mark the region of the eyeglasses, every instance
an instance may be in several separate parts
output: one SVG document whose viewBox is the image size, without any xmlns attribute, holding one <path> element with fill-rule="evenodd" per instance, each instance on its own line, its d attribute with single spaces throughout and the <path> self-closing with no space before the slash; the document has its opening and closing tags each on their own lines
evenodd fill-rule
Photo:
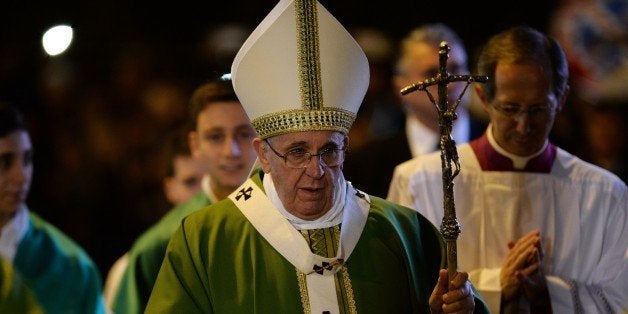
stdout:
<svg viewBox="0 0 628 314">
<path fill-rule="evenodd" d="M 491 103 L 492 106 L 505 116 L 510 118 L 514 118 L 526 113 L 528 117 L 532 119 L 537 119 L 547 117 L 551 112 L 553 108 L 550 106 L 534 106 L 524 109 L 519 106 L 502 106 L 495 103 Z"/>
<path fill-rule="evenodd" d="M 340 165 L 344 161 L 345 153 L 345 148 L 323 148 L 318 154 L 312 154 L 301 148 L 297 148 L 290 150 L 283 155 L 276 151 L 270 144 L 268 140 L 264 140 L 268 146 L 278 157 L 282 158 L 287 166 L 296 169 L 306 168 L 310 162 L 312 157 L 319 157 L 319 162 L 328 167 L 332 167 Z"/>
</svg>

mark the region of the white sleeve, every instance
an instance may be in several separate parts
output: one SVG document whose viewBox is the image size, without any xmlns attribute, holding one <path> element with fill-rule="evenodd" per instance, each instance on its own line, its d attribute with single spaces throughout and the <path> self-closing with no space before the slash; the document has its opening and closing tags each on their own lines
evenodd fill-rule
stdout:
<svg viewBox="0 0 628 314">
<path fill-rule="evenodd" d="M 409 184 L 411 173 L 404 165 L 405 164 L 401 164 L 397 166 L 396 165 L 393 175 L 388 191 L 387 200 L 407 207 L 414 208 L 413 204 L 413 200 L 409 188 Z"/>
<path fill-rule="evenodd" d="M 610 304 L 604 306 L 602 301 L 602 307 L 596 306 L 598 310 L 586 311 L 584 309 L 601 302 L 594 301 L 594 296 L 588 294 L 588 290 L 574 281 L 566 281 L 558 277 L 552 276 L 546 276 L 548 288 L 551 297 L 552 309 L 554 313 L 618 313 L 618 311 L 610 311 Z M 501 297 L 500 276 L 501 268 L 482 268 L 469 271 L 470 276 L 470 280 L 479 292 L 491 310 L 499 312 L 501 304 Z"/>
<path fill-rule="evenodd" d="M 592 285 L 587 285 L 571 280 L 566 281 L 558 277 L 548 276 L 546 278 L 551 299 L 553 313 L 626 313 L 628 309 L 627 305 L 624 300 L 617 303 L 615 298 L 610 298 L 608 289 Z"/>
<path fill-rule="evenodd" d="M 558 313 L 576 313 L 574 310 L 574 297 L 577 293 L 574 286 L 558 277 L 550 276 L 546 276 L 546 280 L 551 300 L 552 308 L 553 312 Z M 576 298 L 576 303 L 580 303 L 580 300 Z M 581 313 L 581 311 L 577 313 Z"/>
<path fill-rule="evenodd" d="M 604 232 L 603 253 L 600 259 L 596 261 L 593 273 L 585 278 L 562 278 L 546 276 L 554 313 L 568 312 L 573 313 L 628 313 L 628 233 L 627 194 L 624 184 L 623 191 L 615 201 L 611 202 L 609 214 L 605 225 L 600 225 L 599 232 Z"/>
<path fill-rule="evenodd" d="M 619 298 L 613 297 L 612 290 L 621 296 L 621 292 L 609 287 L 604 288 L 591 285 L 587 285 L 571 280 L 567 281 L 555 276 L 546 276 L 547 283 L 552 305 L 552 309 L 554 313 L 626 313 L 628 309 L 627 304 Z M 469 271 L 470 276 L 470 280 L 486 302 L 489 307 L 492 311 L 499 311 L 500 307 L 501 297 L 500 276 L 501 268 L 481 268 Z"/>
</svg>

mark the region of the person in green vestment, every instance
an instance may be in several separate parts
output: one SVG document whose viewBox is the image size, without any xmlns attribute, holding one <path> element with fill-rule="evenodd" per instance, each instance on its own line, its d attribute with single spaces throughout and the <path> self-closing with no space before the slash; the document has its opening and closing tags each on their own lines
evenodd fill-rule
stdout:
<svg viewBox="0 0 628 314">
<path fill-rule="evenodd" d="M 171 206 L 176 206 L 184 203 L 191 198 L 201 190 L 201 182 L 203 177 L 206 172 L 206 167 L 202 161 L 192 155 L 188 142 L 189 124 L 185 123 L 170 134 L 167 142 L 164 146 L 165 175 L 162 182 L 163 184 L 164 195 Z M 107 307 L 111 309 L 113 301 L 129 259 L 129 252 L 127 251 L 112 264 L 107 273 L 104 284 L 103 293 Z"/>
<path fill-rule="evenodd" d="M 191 152 L 206 168 L 206 172 L 201 181 L 201 191 L 192 196 L 188 201 L 174 207 L 158 222 L 142 234 L 134 243 L 128 254 L 128 264 L 122 276 L 118 289 L 114 295 L 112 309 L 115 313 L 143 313 L 161 265 L 169 239 L 185 216 L 210 204 L 225 198 L 237 187 L 246 180 L 255 162 L 256 155 L 251 144 L 252 139 L 256 136 L 256 132 L 235 93 L 231 81 L 222 79 L 201 84 L 193 93 L 190 100 L 190 117 L 193 127 L 188 137 Z"/>
<path fill-rule="evenodd" d="M 23 280 L 18 272 L 16 272 L 12 264 L 2 256 L 0 256 L 0 313 L 24 313 L 35 314 L 44 313 L 42 308 L 38 303 L 33 293 Z"/>
<path fill-rule="evenodd" d="M 258 133 L 253 143 L 261 168 L 225 199 L 187 216 L 171 238 L 145 313 L 454 313 L 488 312 L 486 306 L 469 281 L 467 273 L 460 271 L 451 279 L 444 268 L 444 244 L 438 230 L 418 212 L 357 190 L 343 175 L 343 162 L 349 146 L 348 133 L 370 81 L 368 63 L 362 50 L 340 23 L 319 3 L 313 0 L 282 0 L 251 34 L 236 56 L 231 69 L 233 87 Z"/>
<path fill-rule="evenodd" d="M 27 300 L 35 299 L 36 307 L 46 313 L 105 313 L 105 307 L 102 295 L 102 281 L 100 272 L 90 256 L 76 243 L 61 231 L 31 211 L 25 203 L 30 187 L 33 171 L 33 149 L 29 133 L 22 115 L 16 107 L 0 102 L 0 258 L 4 259 L 12 266 L 7 273 L 7 267 L 3 271 L 2 286 L 9 284 L 8 279 L 13 284 L 23 285 Z M 13 306 L 9 303 L 4 303 L 4 296 L 0 308 Z"/>
</svg>

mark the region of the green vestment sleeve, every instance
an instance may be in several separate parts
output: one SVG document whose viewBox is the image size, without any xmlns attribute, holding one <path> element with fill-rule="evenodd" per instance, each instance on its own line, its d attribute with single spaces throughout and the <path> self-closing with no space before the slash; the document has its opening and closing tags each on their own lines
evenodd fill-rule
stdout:
<svg viewBox="0 0 628 314">
<path fill-rule="evenodd" d="M 205 192 L 201 191 L 184 203 L 175 207 L 170 211 L 157 223 L 141 235 L 135 242 L 129 253 L 129 260 L 128 265 L 124 272 L 113 302 L 113 311 L 118 314 L 132 314 L 143 313 L 163 260 L 167 245 L 172 235 L 180 225 L 182 219 L 189 214 L 206 206 L 211 203 Z"/>
<path fill-rule="evenodd" d="M 15 272 L 12 264 L 4 258 L 0 257 L 0 313 L 24 313 L 35 314 L 44 313 L 42 308 L 38 303 L 33 293 L 23 280 L 18 273 Z"/>
<path fill-rule="evenodd" d="M 99 270 L 84 250 L 77 244 L 59 230 L 35 214 L 31 212 L 28 230 L 19 243 L 18 248 L 13 264 L 26 283 L 34 293 L 39 304 L 44 308 L 46 313 L 105 313 L 105 307 L 102 295 L 102 280 Z"/>
</svg>

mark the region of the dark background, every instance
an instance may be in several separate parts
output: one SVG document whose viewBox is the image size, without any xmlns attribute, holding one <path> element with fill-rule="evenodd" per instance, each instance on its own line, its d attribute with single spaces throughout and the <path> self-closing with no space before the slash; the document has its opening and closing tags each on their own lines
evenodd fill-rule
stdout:
<svg viewBox="0 0 628 314">
<path fill-rule="evenodd" d="M 112 263 L 130 247 L 134 238 L 158 219 L 169 207 L 161 195 L 159 161 L 156 156 L 169 126 L 147 117 L 138 104 L 138 95 L 147 82 L 157 79 L 166 79 L 182 89 L 185 98 L 195 84 L 228 69 L 228 63 L 208 62 L 200 43 L 211 29 L 224 23 L 240 23 L 252 30 L 275 5 L 276 1 L 137 1 L 3 1 L 0 7 L 0 99 L 20 106 L 28 117 L 36 152 L 36 160 L 33 186 L 28 202 L 31 209 L 53 223 L 83 246 L 99 266 L 104 278 Z M 488 36 L 514 24 L 526 24 L 545 30 L 556 1 L 501 1 L 493 5 L 477 1 L 320 1 L 345 27 L 366 26 L 378 28 L 396 40 L 423 22 L 443 22 L 451 26 L 464 40 L 472 58 L 478 47 Z M 74 42 L 69 51 L 57 58 L 45 56 L 39 41 L 45 29 L 57 23 L 70 24 L 74 29 Z"/>
</svg>

